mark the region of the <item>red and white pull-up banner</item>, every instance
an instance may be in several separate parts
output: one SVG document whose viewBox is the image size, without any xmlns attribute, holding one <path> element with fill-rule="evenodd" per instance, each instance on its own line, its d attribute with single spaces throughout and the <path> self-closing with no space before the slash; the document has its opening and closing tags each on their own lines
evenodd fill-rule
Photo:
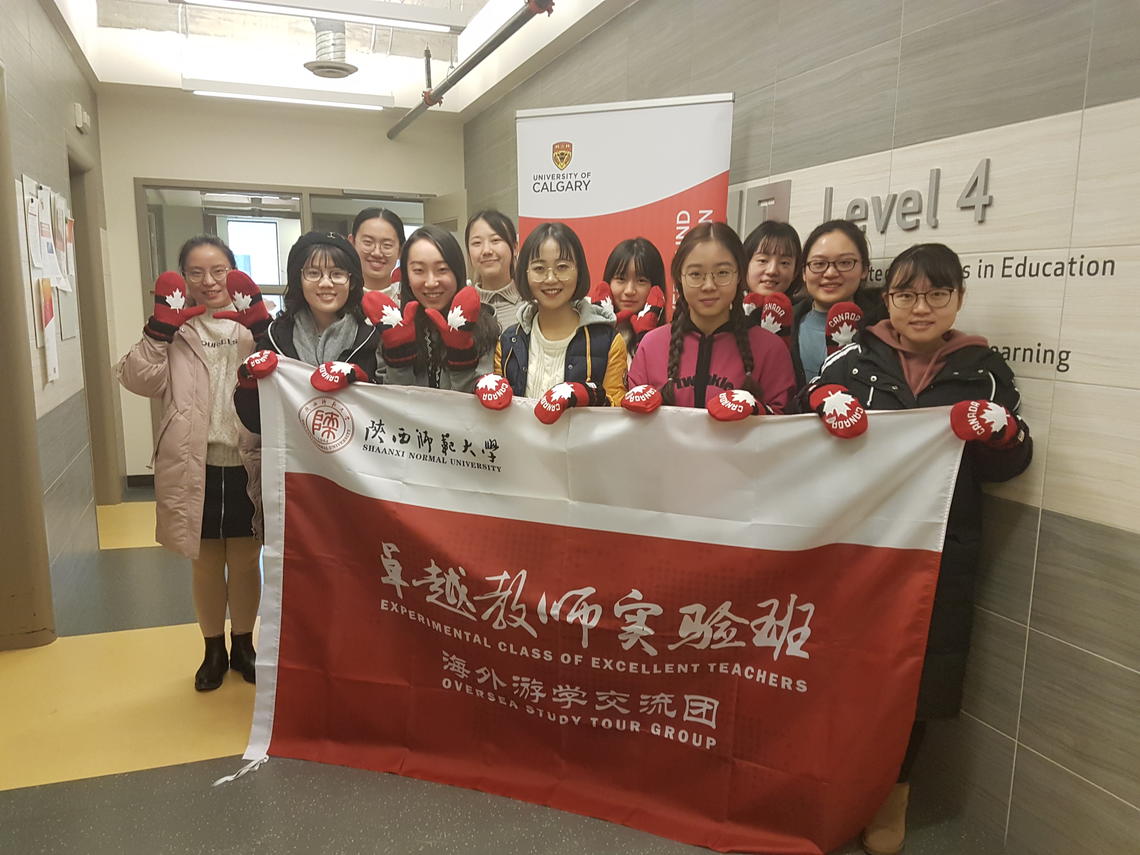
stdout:
<svg viewBox="0 0 1140 855">
<path fill-rule="evenodd" d="M 505 412 L 486 411 L 470 394 L 358 384 L 335 395 L 320 395 L 309 384 L 311 368 L 285 359 L 261 388 L 266 545 L 256 713 L 247 758 L 270 754 L 373 769 L 463 786 L 586 814 L 720 850 L 774 853 L 824 853 L 857 833 L 894 782 L 909 734 L 946 518 L 961 449 L 944 409 L 874 414 L 865 436 L 847 442 L 831 438 L 813 414 L 717 423 L 702 410 L 670 409 L 642 417 L 617 408 L 573 409 L 550 427 L 533 418 L 533 401 L 517 398 Z"/>
<path fill-rule="evenodd" d="M 709 220 L 725 221 L 726 214 L 733 103 L 731 94 L 518 111 L 516 119 L 520 239 L 544 221 L 562 221 L 571 226 L 583 241 L 593 283 L 601 281 L 606 259 L 616 243 L 628 238 L 645 236 L 661 251 L 667 271 L 677 244 L 692 225 Z"/>
</svg>

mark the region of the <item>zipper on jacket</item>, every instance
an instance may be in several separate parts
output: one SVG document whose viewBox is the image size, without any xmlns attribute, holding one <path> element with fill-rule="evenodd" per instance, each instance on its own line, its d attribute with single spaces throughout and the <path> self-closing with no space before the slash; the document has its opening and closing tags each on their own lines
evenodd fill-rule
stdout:
<svg viewBox="0 0 1140 855">
<path fill-rule="evenodd" d="M 221 467 L 221 512 L 219 518 L 219 526 L 218 533 L 219 539 L 224 539 L 225 498 L 225 467 Z"/>
</svg>

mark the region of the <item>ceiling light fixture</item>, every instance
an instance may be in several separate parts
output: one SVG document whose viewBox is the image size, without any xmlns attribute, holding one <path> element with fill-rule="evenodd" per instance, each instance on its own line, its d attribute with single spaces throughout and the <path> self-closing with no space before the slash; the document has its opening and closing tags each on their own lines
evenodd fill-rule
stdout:
<svg viewBox="0 0 1140 855">
<path fill-rule="evenodd" d="M 197 95 L 212 97 L 314 106 L 377 111 L 394 106 L 394 100 L 391 96 L 369 95 L 357 93 L 265 86 L 224 81 L 183 78 L 182 89 Z"/>
<path fill-rule="evenodd" d="M 439 33 L 461 33 L 467 22 L 463 15 L 448 9 L 409 5 L 379 0 L 273 0 L 269 3 L 262 0 L 167 0 L 171 4 L 316 18 L 320 18 L 379 26 Z"/>
</svg>

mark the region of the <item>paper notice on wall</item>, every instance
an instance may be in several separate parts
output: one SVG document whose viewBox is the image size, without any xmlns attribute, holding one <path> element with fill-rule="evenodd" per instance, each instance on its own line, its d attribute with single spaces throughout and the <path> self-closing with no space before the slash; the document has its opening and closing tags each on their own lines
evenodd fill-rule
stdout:
<svg viewBox="0 0 1140 855">
<path fill-rule="evenodd" d="M 65 256 L 66 264 L 66 272 L 71 282 L 73 290 L 76 283 L 77 273 L 75 243 L 75 219 L 69 216 L 66 222 L 66 252 Z"/>
<path fill-rule="evenodd" d="M 45 369 L 46 382 L 52 382 L 59 379 L 58 335 L 58 321 L 51 279 L 46 277 L 40 277 L 38 281 L 39 302 L 44 343 Z"/>
<path fill-rule="evenodd" d="M 29 241 L 28 252 L 31 267 L 42 267 L 42 246 L 39 240 L 40 228 L 39 211 L 38 185 L 35 180 L 25 175 L 22 180 L 22 191 L 27 240 Z"/>
<path fill-rule="evenodd" d="M 32 290 L 33 285 L 30 263 L 28 235 L 23 184 L 21 180 L 15 179 L 20 273 L 25 295 L 31 294 L 32 300 L 25 299 L 25 311 L 27 318 L 27 322 L 34 331 L 36 346 L 43 347 L 43 336 L 42 329 L 37 316 L 38 297 Z"/>
</svg>

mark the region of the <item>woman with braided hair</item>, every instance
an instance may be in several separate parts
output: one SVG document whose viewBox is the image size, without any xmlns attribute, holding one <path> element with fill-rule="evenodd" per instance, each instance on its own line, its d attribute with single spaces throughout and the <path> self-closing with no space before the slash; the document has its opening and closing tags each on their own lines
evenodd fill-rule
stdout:
<svg viewBox="0 0 1140 855">
<path fill-rule="evenodd" d="M 674 406 L 705 407 L 717 419 L 734 420 L 761 413 L 783 413 L 795 384 L 791 362 L 786 346 L 772 333 L 748 323 L 743 308 L 747 262 L 738 235 L 725 223 L 711 222 L 696 226 L 684 236 L 672 261 L 671 270 L 677 300 L 671 325 L 651 330 L 641 342 L 628 373 L 629 392 L 622 405 L 634 411 L 648 411 L 663 403 Z"/>
</svg>

